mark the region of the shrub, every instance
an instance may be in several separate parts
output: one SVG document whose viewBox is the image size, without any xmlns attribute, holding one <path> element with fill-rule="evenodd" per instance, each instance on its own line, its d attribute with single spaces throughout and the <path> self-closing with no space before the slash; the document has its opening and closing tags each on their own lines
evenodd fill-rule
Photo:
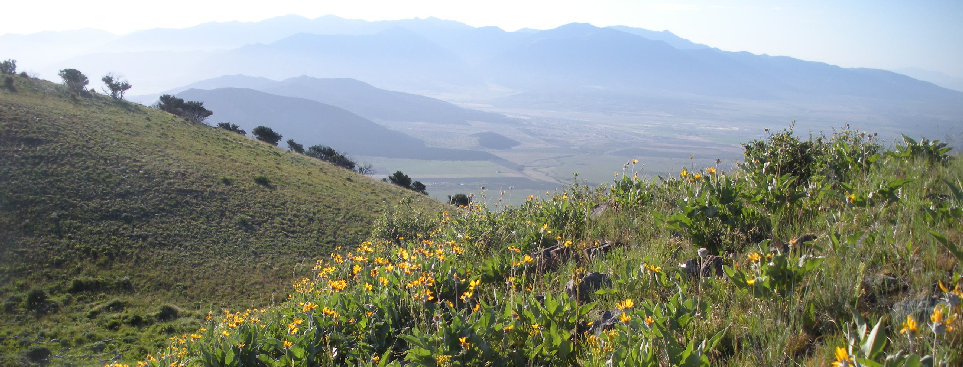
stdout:
<svg viewBox="0 0 963 367">
<path fill-rule="evenodd" d="M 14 85 L 14 81 L 13 77 L 8 76 L 4 78 L 4 88 L 9 90 L 10 91 L 15 93 L 16 89 Z"/>
<path fill-rule="evenodd" d="M 12 75 L 16 73 L 16 60 L 8 59 L 0 62 L 0 74 Z"/>
<path fill-rule="evenodd" d="M 167 94 L 159 96 L 159 102 L 155 105 L 158 109 L 175 115 L 196 123 L 202 123 L 204 119 L 212 115 L 213 112 L 203 107 L 203 103 L 198 101 L 186 101 L 180 98 Z"/>
<path fill-rule="evenodd" d="M 111 97 L 115 99 L 123 99 L 125 92 L 133 86 L 125 80 L 121 80 L 111 74 L 107 74 L 101 79 L 108 89 L 104 92 L 109 92 Z"/>
<path fill-rule="evenodd" d="M 40 314 L 44 314 L 53 311 L 57 305 L 50 301 L 46 292 L 41 289 L 32 289 L 27 295 L 26 306 L 28 310 Z"/>
<path fill-rule="evenodd" d="M 283 136 L 281 135 L 270 128 L 265 126 L 257 126 L 252 130 L 252 134 L 259 140 L 276 146 Z"/>
<path fill-rule="evenodd" d="M 89 82 L 88 78 L 81 72 L 76 69 L 63 69 L 59 72 L 59 76 L 62 78 L 64 85 L 68 86 L 68 89 L 74 92 L 83 92 L 85 87 Z"/>
<path fill-rule="evenodd" d="M 818 158 L 818 151 L 812 141 L 800 141 L 793 133 L 792 127 L 775 134 L 770 134 L 766 140 L 754 140 L 743 145 L 745 152 L 744 162 L 740 165 L 748 172 L 758 174 L 780 176 L 787 174 L 797 177 L 801 184 L 807 184 L 814 172 L 815 164 Z"/>
<path fill-rule="evenodd" d="M 221 122 L 217 124 L 218 128 L 226 130 L 237 133 L 241 135 L 246 135 L 246 131 L 242 129 L 237 125 L 232 123 L 226 122 Z"/>
<path fill-rule="evenodd" d="M 296 142 L 292 139 L 288 139 L 287 141 L 288 149 L 292 151 L 299 154 L 303 154 L 305 152 L 304 147 L 303 145 Z"/>
<path fill-rule="evenodd" d="M 177 307 L 173 305 L 166 304 L 161 306 L 159 310 L 155 315 L 155 319 L 162 321 L 169 321 L 177 319 L 182 311 Z"/>
<path fill-rule="evenodd" d="M 104 280 L 97 278 L 83 277 L 73 279 L 69 288 L 68 287 L 68 292 L 72 293 L 89 292 L 96 292 L 101 290 L 105 288 L 106 284 Z"/>
<path fill-rule="evenodd" d="M 52 353 L 47 347 L 41 346 L 32 346 L 24 352 L 25 357 L 30 361 L 34 363 L 40 363 L 46 361 L 50 357 Z"/>
<path fill-rule="evenodd" d="M 946 165 L 949 161 L 949 152 L 952 148 L 946 143 L 938 140 L 930 140 L 924 137 L 919 142 L 905 135 L 902 136 L 905 145 L 897 145 L 896 152 L 891 155 L 906 158 L 912 158 L 925 160 L 930 165 L 937 164 Z"/>
<path fill-rule="evenodd" d="M 343 168 L 350 169 L 354 169 L 356 165 L 355 162 L 342 153 L 328 146 L 320 145 L 315 145 L 308 148 L 305 155 L 319 159 L 336 165 Z"/>
<path fill-rule="evenodd" d="M 254 182 L 258 184 L 267 188 L 273 188 L 273 187 L 269 179 L 265 176 L 257 176 L 253 178 Z"/>
</svg>

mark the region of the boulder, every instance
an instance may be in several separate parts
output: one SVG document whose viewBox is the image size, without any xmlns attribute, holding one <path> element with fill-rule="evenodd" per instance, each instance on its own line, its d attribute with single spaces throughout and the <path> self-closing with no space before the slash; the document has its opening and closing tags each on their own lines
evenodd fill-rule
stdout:
<svg viewBox="0 0 963 367">
<path fill-rule="evenodd" d="M 707 255 L 704 257 L 691 259 L 683 263 L 679 264 L 686 274 L 693 277 L 697 276 L 706 277 L 716 276 L 720 277 L 724 275 L 723 268 L 724 262 L 722 257 L 713 255 Z"/>
<path fill-rule="evenodd" d="M 605 288 L 611 287 L 612 283 L 611 277 L 607 274 L 595 272 L 586 273 L 579 281 L 577 285 L 574 280 L 570 280 L 565 287 L 566 292 L 570 297 L 575 298 L 580 302 L 584 302 L 589 301 L 596 291 Z"/>
<path fill-rule="evenodd" d="M 607 330 L 611 329 L 615 326 L 618 321 L 619 316 L 622 314 L 622 311 L 618 309 L 606 311 L 600 316 L 599 320 L 592 324 L 589 330 L 591 333 L 597 335 Z"/>
</svg>

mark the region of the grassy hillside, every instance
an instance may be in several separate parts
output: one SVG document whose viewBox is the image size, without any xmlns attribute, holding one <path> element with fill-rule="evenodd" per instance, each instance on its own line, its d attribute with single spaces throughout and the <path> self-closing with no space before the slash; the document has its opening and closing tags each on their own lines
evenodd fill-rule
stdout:
<svg viewBox="0 0 963 367">
<path fill-rule="evenodd" d="M 310 269 L 317 257 L 329 254 L 337 247 L 360 242 L 373 230 L 385 211 L 404 199 L 411 211 L 431 211 L 441 206 L 428 198 L 240 135 L 187 122 L 166 113 L 98 95 L 80 97 L 46 81 L 13 76 L 13 87 L 0 90 L 0 252 L 0 356 L 0 364 L 19 365 L 31 360 L 101 365 L 116 355 L 132 359 L 162 345 L 170 333 L 196 329 L 207 310 L 223 307 L 260 307 L 283 300 L 292 279 Z"/>
<path fill-rule="evenodd" d="M 599 188 L 577 186 L 497 212 L 478 207 L 452 210 L 440 219 L 418 220 L 396 215 L 394 230 L 320 259 L 292 289 L 290 299 L 274 308 L 214 311 L 202 328 L 174 337 L 167 348 L 155 351 L 145 362 L 150 365 L 415 365 L 419 366 L 674 365 L 852 365 L 959 365 L 963 362 L 963 310 L 960 305 L 963 250 L 963 163 L 934 141 L 910 141 L 888 150 L 867 134 L 842 129 L 831 136 L 802 141 L 786 130 L 746 144 L 745 162 L 735 172 L 723 172 L 716 167 L 683 167 L 677 176 L 646 181 L 638 178 L 638 161 L 625 164 L 623 177 Z"/>
</svg>

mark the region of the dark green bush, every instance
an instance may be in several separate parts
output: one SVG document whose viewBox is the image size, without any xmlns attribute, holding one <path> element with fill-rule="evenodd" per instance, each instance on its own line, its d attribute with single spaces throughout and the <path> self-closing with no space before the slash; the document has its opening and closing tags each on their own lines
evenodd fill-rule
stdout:
<svg viewBox="0 0 963 367">
<path fill-rule="evenodd" d="M 159 321 L 170 321 L 179 318 L 181 311 L 177 306 L 167 304 L 161 306 L 159 311 L 155 314 L 155 318 Z"/>
<path fill-rule="evenodd" d="M 257 139 L 276 146 L 283 136 L 272 129 L 268 127 L 264 126 L 256 126 L 252 131 L 252 133 L 255 137 Z"/>
<path fill-rule="evenodd" d="M 106 288 L 106 282 L 99 278 L 82 277 L 73 279 L 69 288 L 68 287 L 68 292 L 72 293 L 91 292 L 98 292 Z"/>
<path fill-rule="evenodd" d="M 226 122 L 222 122 L 217 124 L 218 128 L 237 133 L 238 134 L 242 135 L 246 135 L 246 131 L 242 129 L 237 125 L 232 123 Z"/>
<path fill-rule="evenodd" d="M 56 306 L 50 301 L 46 292 L 41 289 L 33 289 L 27 294 L 26 306 L 29 311 L 33 311 L 42 314 L 46 313 L 52 310 Z"/>
<path fill-rule="evenodd" d="M 257 176 L 253 178 L 254 182 L 258 184 L 267 188 L 273 188 L 270 179 L 265 176 Z"/>
<path fill-rule="evenodd" d="M 814 173 L 820 152 L 812 141 L 800 141 L 793 133 L 792 127 L 769 136 L 763 140 L 753 140 L 743 145 L 745 152 L 744 161 L 741 165 L 743 169 L 752 174 L 780 176 L 787 174 L 798 178 L 800 184 L 807 184 Z"/>
<path fill-rule="evenodd" d="M 44 362 L 52 355 L 51 351 L 47 348 L 43 346 L 32 346 L 24 352 L 24 355 L 29 362 L 38 363 Z"/>
</svg>

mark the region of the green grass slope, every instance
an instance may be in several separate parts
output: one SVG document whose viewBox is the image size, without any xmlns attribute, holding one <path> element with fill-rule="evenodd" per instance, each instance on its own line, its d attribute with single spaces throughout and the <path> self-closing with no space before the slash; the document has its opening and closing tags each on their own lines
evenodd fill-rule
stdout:
<svg viewBox="0 0 963 367">
<path fill-rule="evenodd" d="M 98 95 L 79 97 L 52 83 L 13 75 L 13 88 L 0 89 L 0 302 L 0 354 L 4 365 L 18 365 L 32 361 L 98 364 L 120 354 L 129 359 L 162 345 L 171 332 L 196 329 L 199 319 L 211 308 L 264 306 L 284 299 L 293 277 L 302 275 L 320 257 L 343 245 L 355 244 L 367 237 L 387 208 L 407 199 L 414 210 L 434 210 L 442 205 L 428 198 L 307 157 L 297 155 L 240 135 L 187 122 L 164 112 Z"/>
<path fill-rule="evenodd" d="M 807 365 L 922 366 L 963 364 L 963 265 L 963 163 L 936 141 L 909 141 L 887 150 L 867 134 L 845 130 L 803 142 L 786 130 L 747 144 L 745 162 L 732 173 L 713 167 L 685 167 L 674 177 L 645 181 L 636 176 L 637 162 L 626 163 L 624 175 L 611 184 L 597 188 L 577 186 L 497 212 L 480 207 L 452 210 L 440 219 L 416 220 L 401 214 L 391 221 L 393 230 L 322 258 L 291 291 L 291 299 L 273 308 L 214 312 L 203 327 L 174 337 L 167 348 L 156 350 L 143 363 L 152 366 L 184 365 L 301 366 L 332 365 L 405 366 L 606 366 Z"/>
</svg>

